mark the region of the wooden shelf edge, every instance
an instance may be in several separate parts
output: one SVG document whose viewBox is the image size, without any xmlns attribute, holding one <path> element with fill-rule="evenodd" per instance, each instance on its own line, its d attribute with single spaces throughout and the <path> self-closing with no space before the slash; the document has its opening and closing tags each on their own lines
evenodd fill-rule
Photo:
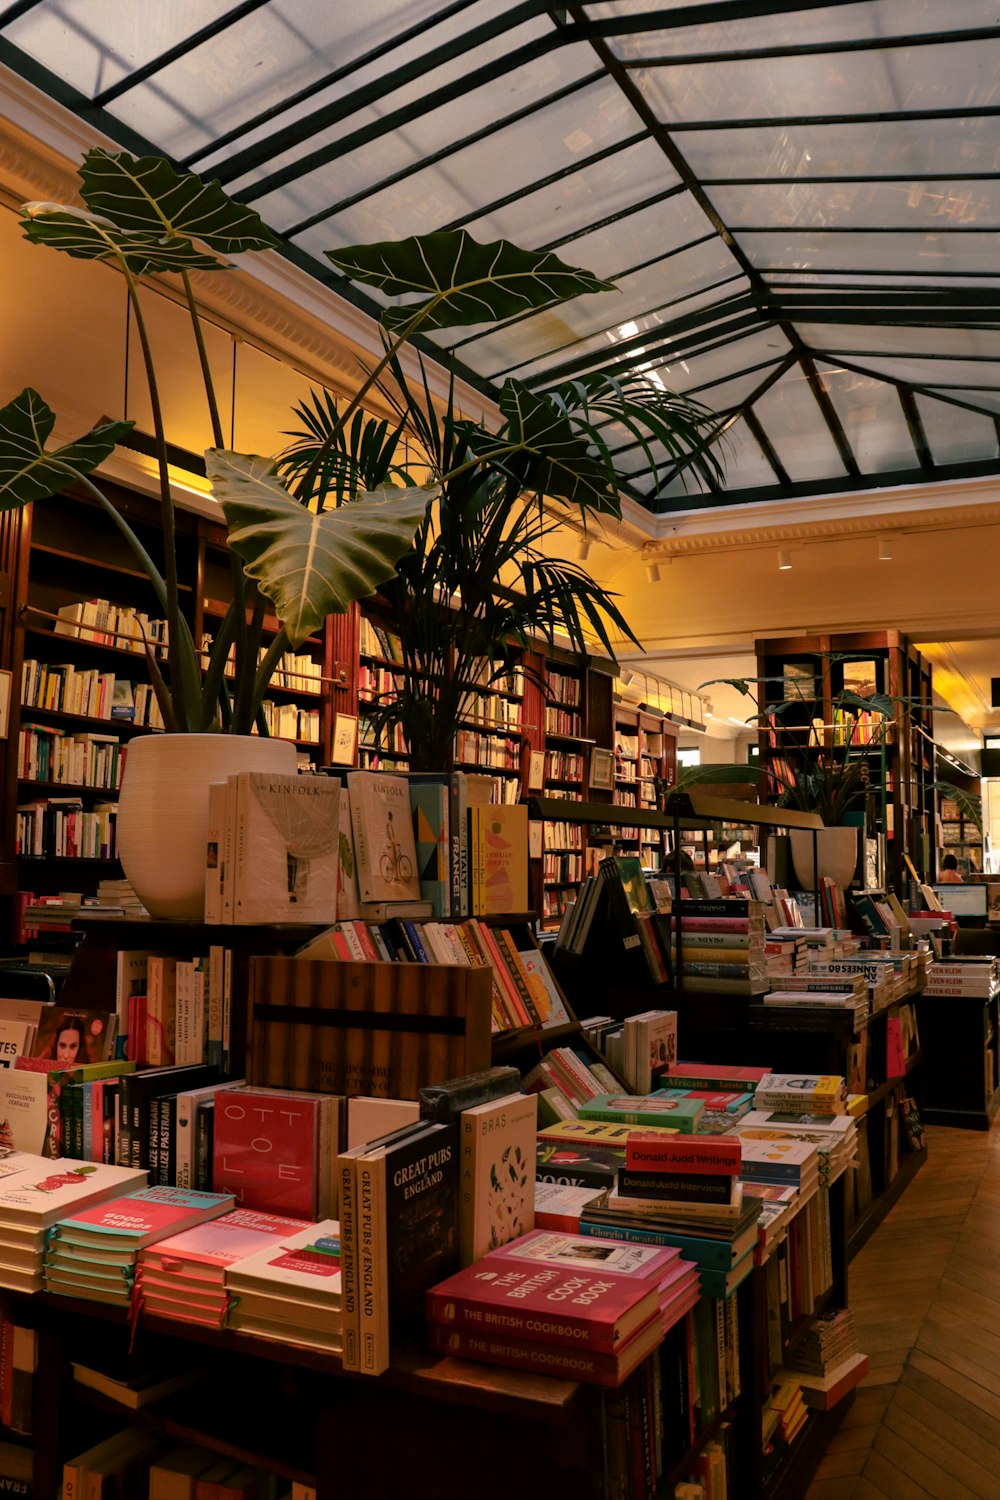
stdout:
<svg viewBox="0 0 1000 1500">
<path fill-rule="evenodd" d="M 851 1261 L 882 1221 L 927 1159 L 927 1147 L 918 1151 L 910 1152 L 900 1166 L 891 1183 L 865 1210 L 849 1230 L 847 1240 L 847 1261 Z"/>
</svg>

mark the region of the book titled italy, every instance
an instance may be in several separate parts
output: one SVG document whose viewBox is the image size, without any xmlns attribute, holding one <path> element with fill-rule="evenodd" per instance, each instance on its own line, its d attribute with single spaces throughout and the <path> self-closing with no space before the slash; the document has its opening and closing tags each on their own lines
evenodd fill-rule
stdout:
<svg viewBox="0 0 1000 1500">
<path fill-rule="evenodd" d="M 233 878 L 233 921 L 237 924 L 296 922 L 331 923 L 336 920 L 340 853 L 340 785 L 334 778 L 246 772 L 239 774 L 236 801 L 236 830 Z"/>
<path fill-rule="evenodd" d="M 421 895 L 418 865 L 407 778 L 399 775 L 359 771 L 347 773 L 359 897 L 363 901 L 402 901 L 419 900 Z"/>
</svg>

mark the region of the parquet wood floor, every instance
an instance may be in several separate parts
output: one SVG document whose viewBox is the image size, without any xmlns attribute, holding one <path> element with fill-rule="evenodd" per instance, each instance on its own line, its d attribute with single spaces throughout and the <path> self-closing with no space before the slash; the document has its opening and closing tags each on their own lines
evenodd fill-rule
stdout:
<svg viewBox="0 0 1000 1500">
<path fill-rule="evenodd" d="M 990 1132 L 928 1127 L 928 1161 L 849 1269 L 849 1297 L 855 1313 L 860 1348 L 870 1354 L 870 1371 L 817 1470 L 804 1500 L 1000 1500 L 1000 1119 Z"/>
</svg>

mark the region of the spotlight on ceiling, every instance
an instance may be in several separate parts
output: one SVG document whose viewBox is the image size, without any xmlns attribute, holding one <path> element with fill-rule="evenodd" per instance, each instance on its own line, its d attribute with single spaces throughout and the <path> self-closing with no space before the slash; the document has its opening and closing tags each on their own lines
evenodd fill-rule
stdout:
<svg viewBox="0 0 1000 1500">
<path fill-rule="evenodd" d="M 888 561 L 892 560 L 892 551 L 890 541 L 885 538 L 878 538 L 878 561 Z"/>
<path fill-rule="evenodd" d="M 657 561 L 650 561 L 645 564 L 645 571 L 647 579 L 651 584 L 660 581 L 660 569 Z"/>
<path fill-rule="evenodd" d="M 578 559 L 582 561 L 587 559 L 591 550 L 592 542 L 590 538 L 583 536 L 578 539 L 576 551 Z"/>
<path fill-rule="evenodd" d="M 792 564 L 790 550 L 785 548 L 780 548 L 777 554 L 777 569 L 783 571 L 792 569 Z"/>
</svg>

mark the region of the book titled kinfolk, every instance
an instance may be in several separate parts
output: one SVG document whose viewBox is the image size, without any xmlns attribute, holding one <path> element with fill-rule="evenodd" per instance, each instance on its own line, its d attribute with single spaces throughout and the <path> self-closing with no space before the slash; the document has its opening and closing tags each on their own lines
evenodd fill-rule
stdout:
<svg viewBox="0 0 1000 1500">
<path fill-rule="evenodd" d="M 239 925 L 282 922 L 332 922 L 336 920 L 340 853 L 340 785 L 333 778 L 246 772 L 229 781 L 238 781 L 233 880 L 233 921 Z"/>
<path fill-rule="evenodd" d="M 359 896 L 361 901 L 416 901 L 421 899 L 418 864 L 407 779 L 403 776 L 360 771 L 347 773 Z"/>
</svg>

